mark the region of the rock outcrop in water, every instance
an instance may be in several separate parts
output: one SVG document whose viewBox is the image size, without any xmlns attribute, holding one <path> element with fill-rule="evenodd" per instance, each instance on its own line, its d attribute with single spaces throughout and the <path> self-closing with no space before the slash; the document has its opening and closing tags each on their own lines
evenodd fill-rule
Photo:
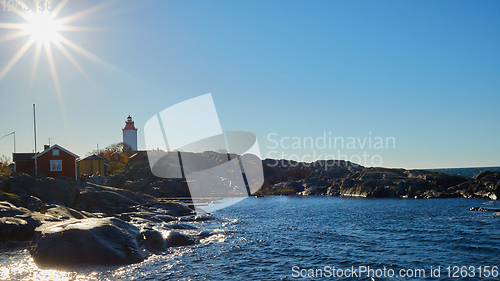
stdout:
<svg viewBox="0 0 500 281">
<path fill-rule="evenodd" d="M 495 212 L 500 212 L 500 209 L 485 208 L 481 207 L 472 207 L 471 206 L 470 211 L 478 211 Z"/>
<path fill-rule="evenodd" d="M 368 168 L 345 161 L 319 161 L 311 163 L 301 163 L 285 160 L 275 160 L 267 159 L 263 161 L 265 180 L 264 186 L 256 195 L 323 195 L 357 197 L 374 198 L 453 198 L 457 197 L 474 198 L 487 198 L 495 200 L 500 199 L 500 172 L 483 172 L 472 178 L 463 176 L 451 175 L 423 170 L 414 170 L 379 168 Z"/>
<path fill-rule="evenodd" d="M 33 237 L 33 243 L 31 254 L 35 262 L 40 265 L 59 266 L 66 266 L 80 264 L 117 265 L 135 263 L 142 261 L 149 254 L 139 246 L 142 237 L 139 229 L 135 226 L 115 218 L 91 218 L 78 220 L 75 219 L 62 222 L 44 224 L 37 228 Z"/>
</svg>

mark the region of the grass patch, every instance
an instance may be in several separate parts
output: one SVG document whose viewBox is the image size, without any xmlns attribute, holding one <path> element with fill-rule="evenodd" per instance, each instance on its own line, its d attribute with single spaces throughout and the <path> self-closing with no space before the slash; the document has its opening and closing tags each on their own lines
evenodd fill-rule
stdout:
<svg viewBox="0 0 500 281">
<path fill-rule="evenodd" d="M 19 196 L 15 194 L 2 191 L 1 189 L 0 191 L 0 196 L 4 196 L 9 198 L 12 199 L 19 199 Z"/>
</svg>

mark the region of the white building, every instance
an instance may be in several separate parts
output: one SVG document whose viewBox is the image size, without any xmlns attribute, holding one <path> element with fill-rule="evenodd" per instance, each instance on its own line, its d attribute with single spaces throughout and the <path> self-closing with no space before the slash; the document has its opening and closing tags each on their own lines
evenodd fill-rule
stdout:
<svg viewBox="0 0 500 281">
<path fill-rule="evenodd" d="M 126 121 L 126 126 L 122 129 L 123 133 L 123 142 L 131 146 L 131 147 L 133 151 L 137 151 L 137 130 L 134 125 L 134 121 L 133 121 L 131 116 L 129 115 Z"/>
</svg>

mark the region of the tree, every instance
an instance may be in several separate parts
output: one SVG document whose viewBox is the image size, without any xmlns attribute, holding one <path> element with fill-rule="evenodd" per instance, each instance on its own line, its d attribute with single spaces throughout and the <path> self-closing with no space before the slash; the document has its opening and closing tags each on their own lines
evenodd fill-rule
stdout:
<svg viewBox="0 0 500 281">
<path fill-rule="evenodd" d="M 5 167 L 10 166 L 8 165 L 12 163 L 11 158 L 5 155 L 1 155 L 3 156 L 0 156 L 0 167 Z"/>
<path fill-rule="evenodd" d="M 125 143 L 121 142 L 120 143 L 116 143 L 109 145 L 103 149 L 94 150 L 86 154 L 89 156 L 95 154 L 102 157 L 106 159 L 106 161 L 109 165 L 109 168 L 112 174 L 116 174 L 121 172 L 127 163 L 129 158 L 133 153 L 131 146 Z"/>
<path fill-rule="evenodd" d="M 1 155 L 3 156 L 0 156 L 0 179 L 6 178 L 6 177 L 10 176 L 11 172 L 11 168 L 8 166 L 12 163 L 11 158 L 5 155 Z"/>
<path fill-rule="evenodd" d="M 114 161 L 109 163 L 109 167 L 111 174 L 117 174 L 124 170 L 125 164 L 123 163 L 118 161 Z"/>
<path fill-rule="evenodd" d="M 87 156 L 95 154 L 105 158 L 106 153 L 109 155 L 125 153 L 127 156 L 131 156 L 133 153 L 131 146 L 123 142 L 118 142 L 120 143 L 116 143 L 109 145 L 103 149 L 96 150 L 90 151 L 92 152 L 87 153 Z"/>
</svg>

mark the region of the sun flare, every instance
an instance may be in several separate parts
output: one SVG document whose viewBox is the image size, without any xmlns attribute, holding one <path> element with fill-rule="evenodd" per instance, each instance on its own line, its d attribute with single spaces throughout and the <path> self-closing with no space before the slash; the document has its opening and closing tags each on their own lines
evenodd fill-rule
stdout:
<svg viewBox="0 0 500 281">
<path fill-rule="evenodd" d="M 28 22 L 25 27 L 24 30 L 27 35 L 31 35 L 36 42 L 41 43 L 53 42 L 57 40 L 59 35 L 58 31 L 60 30 L 61 24 L 51 16 L 49 11 L 40 11 L 36 13 L 27 14 L 26 20 Z"/>
<path fill-rule="evenodd" d="M 0 2 L 4 7 L 4 11 L 12 12 L 21 18 L 20 22 L 14 23 L 0 22 L 0 29 L 6 29 L 10 31 L 0 37 L 0 43 L 17 39 L 23 37 L 27 37 L 26 41 L 18 50 L 4 67 L 0 71 L 0 80 L 2 80 L 7 74 L 33 45 L 36 45 L 33 61 L 30 82 L 30 90 L 36 75 L 43 48 L 45 53 L 57 96 L 61 102 L 62 98 L 62 94 L 56 69 L 55 56 L 64 56 L 85 78 L 91 79 L 82 66 L 73 55 L 75 53 L 100 66 L 103 66 L 109 69 L 117 70 L 113 66 L 72 41 L 61 33 L 66 32 L 97 31 L 106 31 L 106 29 L 93 27 L 69 25 L 72 22 L 83 19 L 91 14 L 111 5 L 117 1 L 107 1 L 103 3 L 61 18 L 57 16 L 70 0 L 61 0 L 55 8 L 34 9 L 24 5 L 21 10 L 8 4 L 12 1 L 6 1 Z M 25 3 L 21 1 L 17 3 Z"/>
</svg>

